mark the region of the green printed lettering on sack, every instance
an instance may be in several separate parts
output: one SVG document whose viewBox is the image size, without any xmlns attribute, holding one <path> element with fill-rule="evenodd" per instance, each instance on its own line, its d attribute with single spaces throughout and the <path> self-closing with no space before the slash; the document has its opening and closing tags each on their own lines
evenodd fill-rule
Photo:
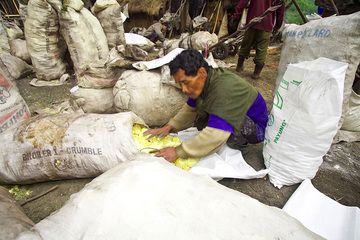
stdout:
<svg viewBox="0 0 360 240">
<path fill-rule="evenodd" d="M 279 140 L 287 124 L 285 120 L 283 120 L 277 133 L 274 139 L 274 143 L 278 143 Z"/>
<path fill-rule="evenodd" d="M 273 105 L 281 110 L 283 106 L 283 101 L 282 97 L 278 91 L 277 90 L 275 94 L 275 98 L 273 104 Z"/>
<path fill-rule="evenodd" d="M 280 86 L 280 87 L 286 90 L 288 90 L 289 85 L 289 81 L 283 79 L 282 81 L 281 79 Z"/>
<path fill-rule="evenodd" d="M 303 81 L 299 81 L 293 80 L 290 82 L 294 85 L 299 86 L 302 82 Z"/>
<path fill-rule="evenodd" d="M 265 138 L 264 141 L 264 147 L 271 142 L 270 139 Z"/>
</svg>

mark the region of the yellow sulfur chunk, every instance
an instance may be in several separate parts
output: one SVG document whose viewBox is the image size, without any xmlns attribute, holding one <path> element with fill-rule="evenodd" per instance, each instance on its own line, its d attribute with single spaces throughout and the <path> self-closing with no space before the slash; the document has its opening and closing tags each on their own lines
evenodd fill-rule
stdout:
<svg viewBox="0 0 360 240">
<path fill-rule="evenodd" d="M 157 137 L 153 137 L 149 139 L 148 138 L 147 136 L 143 136 L 143 133 L 147 130 L 149 130 L 144 126 L 139 124 L 135 124 L 133 125 L 132 134 L 133 138 L 137 144 L 140 151 L 148 153 L 152 151 L 157 150 L 168 147 L 176 147 L 180 145 L 181 143 L 180 139 L 177 137 L 169 135 L 165 137 L 161 138 Z M 199 160 L 198 158 L 190 158 L 186 159 L 178 158 L 178 159 L 174 161 L 175 166 L 187 171 L 188 170 L 196 164 Z"/>
</svg>

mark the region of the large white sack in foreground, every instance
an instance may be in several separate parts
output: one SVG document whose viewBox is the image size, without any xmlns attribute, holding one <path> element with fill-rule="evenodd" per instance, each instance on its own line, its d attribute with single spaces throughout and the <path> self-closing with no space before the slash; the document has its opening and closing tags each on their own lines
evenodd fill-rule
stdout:
<svg viewBox="0 0 360 240">
<path fill-rule="evenodd" d="M 128 70 L 123 73 L 116 84 L 113 91 L 114 95 L 114 100 L 117 110 L 122 111 L 132 111 L 144 120 L 147 125 L 154 126 L 159 126 L 168 122 L 180 109 L 186 101 L 185 95 L 178 89 L 167 84 L 163 84 L 161 81 L 161 74 L 156 72 L 148 71 L 142 71 Z"/>
<path fill-rule="evenodd" d="M 120 163 L 132 160 L 138 151 L 135 143 L 132 138 L 132 127 L 134 122 L 143 123 L 141 119 L 131 112 L 115 114 L 58 114 L 47 116 L 41 116 L 34 118 L 22 123 L 19 127 L 5 132 L 1 137 L 0 154 L 0 182 L 11 183 L 28 183 L 62 179 L 92 177 L 97 176 L 102 173 Z"/>
<path fill-rule="evenodd" d="M 16 238 L 20 233 L 31 228 L 34 224 L 22 211 L 20 207 L 16 203 L 16 202 L 9 193 L 7 189 L 0 186 L 0 240 L 12 240 Z"/>
<path fill-rule="evenodd" d="M 322 162 L 322 158 L 329 149 L 333 138 L 337 131 L 337 127 L 341 114 L 343 98 L 343 91 L 345 75 L 348 64 L 325 58 L 320 58 L 313 61 L 307 61 L 295 64 L 289 64 L 281 82 L 276 92 L 265 135 L 263 154 L 266 167 L 270 169 L 269 174 L 270 180 L 275 186 L 290 185 L 298 183 L 307 178 L 313 178 Z"/>
<path fill-rule="evenodd" d="M 64 207 L 35 225 L 32 232 L 25 232 L 17 239 L 42 239 L 51 240 L 60 239 L 75 240 L 79 239 L 93 240 L 104 239 L 108 240 L 117 239 L 127 240 L 134 239 L 159 240 L 175 240 L 194 239 L 199 240 L 272 239 L 321 239 L 320 237 L 306 229 L 303 225 L 280 209 L 267 206 L 241 193 L 223 186 L 207 177 L 194 175 L 179 169 L 162 159 L 145 156 L 139 156 L 136 161 L 119 165 L 94 180 L 78 193 L 72 196 Z"/>
<path fill-rule="evenodd" d="M 345 81 L 343 106 L 342 111 L 342 117 L 339 123 L 339 129 L 343 122 L 343 117 L 347 114 L 349 107 L 349 99 L 352 89 L 352 85 L 355 75 L 355 73 L 360 61 L 360 46 L 359 42 L 360 36 L 360 11 L 350 15 L 336 16 L 329 17 L 309 22 L 300 26 L 293 24 L 287 26 L 283 33 L 284 43 L 282 48 L 277 81 L 277 85 L 279 85 L 289 63 L 297 63 L 303 61 L 315 60 L 320 57 L 324 57 L 339 61 L 348 63 L 349 65 L 346 75 Z M 344 133 L 340 130 L 334 140 L 337 142 L 341 140 L 340 135 L 349 135 L 344 138 L 353 139 L 352 132 Z M 357 140 L 360 140 L 360 134 L 358 134 Z"/>
</svg>

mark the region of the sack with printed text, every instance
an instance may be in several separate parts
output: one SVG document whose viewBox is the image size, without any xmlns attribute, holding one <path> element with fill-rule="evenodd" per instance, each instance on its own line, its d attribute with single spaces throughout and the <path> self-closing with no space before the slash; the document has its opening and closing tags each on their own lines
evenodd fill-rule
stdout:
<svg viewBox="0 0 360 240">
<path fill-rule="evenodd" d="M 269 175 L 271 183 L 280 188 L 284 185 L 290 185 L 298 183 L 307 178 L 313 178 L 322 162 L 322 158 L 329 149 L 336 132 L 342 109 L 344 81 L 348 64 L 325 58 L 320 58 L 313 61 L 307 61 L 295 64 L 289 64 L 281 82 L 275 94 L 273 105 L 265 135 L 263 154 L 266 167 L 270 170 Z"/>
<path fill-rule="evenodd" d="M 61 179 L 67 179 L 93 177 L 98 175 L 120 163 L 132 160 L 135 154 L 138 152 L 136 144 L 133 140 L 132 135 L 132 128 L 134 123 L 144 124 L 142 120 L 134 114 L 129 112 L 114 114 L 85 114 L 75 113 L 69 114 L 41 115 L 24 122 L 19 126 L 3 133 L 0 148 L 0 182 L 11 183 L 30 183 Z"/>
<path fill-rule="evenodd" d="M 15 127 L 22 121 L 27 119 L 30 117 L 30 113 L 28 107 L 26 103 L 19 93 L 17 88 L 15 87 L 13 83 L 0 73 L 0 135 L 10 128 Z M 3 145 L 3 141 L 2 139 L 1 145 Z"/>
<path fill-rule="evenodd" d="M 345 62 L 349 64 L 346 74 L 345 83 L 343 90 L 343 97 L 342 116 L 339 122 L 338 129 L 342 126 L 343 122 L 344 116 L 348 114 L 349 108 L 349 100 L 352 89 L 352 85 L 355 77 L 356 70 L 360 62 L 360 46 L 359 42 L 360 36 L 360 11 L 349 15 L 334 16 L 312 21 L 300 26 L 293 24 L 287 25 L 283 32 L 283 37 L 284 41 L 279 64 L 279 70 L 277 80 L 278 87 L 283 78 L 286 68 L 289 63 L 297 63 L 303 61 L 307 61 L 314 60 L 320 57 L 326 57 L 338 61 Z M 351 131 L 353 132 L 339 130 L 333 141 L 336 142 L 345 140 L 360 141 L 360 136 L 359 132 Z"/>
</svg>

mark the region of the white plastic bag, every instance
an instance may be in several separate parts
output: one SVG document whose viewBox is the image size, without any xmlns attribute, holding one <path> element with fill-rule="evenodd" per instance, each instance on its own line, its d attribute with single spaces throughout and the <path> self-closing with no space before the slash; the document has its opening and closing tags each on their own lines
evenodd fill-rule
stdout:
<svg viewBox="0 0 360 240">
<path fill-rule="evenodd" d="M 324 58 L 320 58 L 313 61 L 307 61 L 295 64 L 289 64 L 281 82 L 276 92 L 271 113 L 266 131 L 263 152 L 266 167 L 270 169 L 269 174 L 271 182 L 278 187 L 295 184 L 305 179 L 314 177 L 319 167 L 322 162 L 322 158 L 329 149 L 333 138 L 337 131 L 337 127 L 341 114 L 343 98 L 344 79 L 348 64 Z"/>
<path fill-rule="evenodd" d="M 54 240 L 58 239 L 75 240 L 85 239 L 128 240 L 132 239 L 161 240 L 181 240 L 190 239 L 198 240 L 275 239 L 298 240 L 322 239 L 319 236 L 309 231 L 299 222 L 278 208 L 267 206 L 241 193 L 225 187 L 207 177 L 198 176 L 179 169 L 163 159 L 145 156 L 139 156 L 135 162 L 120 164 L 94 180 L 78 193 L 72 196 L 70 200 L 58 211 L 35 225 L 32 231 L 28 231 L 21 234 L 18 240 L 32 240 L 39 239 Z"/>
<path fill-rule="evenodd" d="M 7 183 L 29 183 L 61 179 L 93 177 L 102 173 L 120 163 L 132 160 L 138 151 L 135 143 L 132 138 L 132 127 L 134 122 L 143 123 L 143 121 L 134 114 L 130 112 L 115 114 L 58 114 L 46 116 L 39 116 L 24 123 L 17 128 L 6 131 L 1 137 L 0 154 L 0 181 Z"/>
</svg>

